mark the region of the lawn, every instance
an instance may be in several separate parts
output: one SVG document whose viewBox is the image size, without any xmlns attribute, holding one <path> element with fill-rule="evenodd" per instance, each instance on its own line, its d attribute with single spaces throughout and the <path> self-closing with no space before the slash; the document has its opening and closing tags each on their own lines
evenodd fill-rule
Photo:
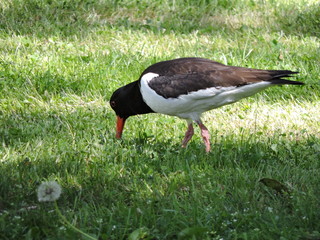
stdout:
<svg viewBox="0 0 320 240">
<path fill-rule="evenodd" d="M 320 233 L 320 3 L 315 0 L 231 0 L 200 1 L 112 0 L 0 0 L 0 239 L 89 239 L 78 230 L 98 239 L 281 239 L 320 240 Z M 239 102 L 205 113 L 203 119 L 212 136 L 212 151 L 206 155 L 198 128 L 195 136 L 185 150 L 180 145 L 186 129 L 186 122 L 177 118 L 156 114 L 137 116 L 128 119 L 122 140 L 115 140 L 115 115 L 107 102 L 114 90 L 138 78 L 143 70 L 152 63 L 180 57 L 203 57 L 231 65 L 265 69 L 286 69 L 300 72 L 294 79 L 305 82 L 305 86 L 291 86 L 275 87 Z M 41 182 L 56 181 L 62 186 L 62 194 L 56 202 L 38 202 L 37 189 Z"/>
</svg>

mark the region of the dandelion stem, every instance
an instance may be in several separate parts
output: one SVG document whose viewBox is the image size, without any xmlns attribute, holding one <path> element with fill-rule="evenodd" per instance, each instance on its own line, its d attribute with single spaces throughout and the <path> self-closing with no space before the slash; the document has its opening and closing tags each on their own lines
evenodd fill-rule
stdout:
<svg viewBox="0 0 320 240">
<path fill-rule="evenodd" d="M 71 224 L 61 212 L 58 206 L 56 201 L 54 201 L 54 203 L 56 211 L 61 219 L 62 219 L 63 223 L 64 223 L 70 228 L 77 232 L 81 233 L 81 234 L 89 239 L 93 240 L 97 240 L 97 239 L 82 231 Z"/>
</svg>

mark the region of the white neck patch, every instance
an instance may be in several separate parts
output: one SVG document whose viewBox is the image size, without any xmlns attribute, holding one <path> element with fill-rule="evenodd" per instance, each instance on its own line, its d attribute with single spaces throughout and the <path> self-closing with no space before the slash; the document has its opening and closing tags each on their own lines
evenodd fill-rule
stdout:
<svg viewBox="0 0 320 240">
<path fill-rule="evenodd" d="M 144 74 L 141 79 L 142 82 L 146 82 L 146 83 L 150 82 L 153 78 L 155 78 L 159 76 L 159 74 L 154 73 L 150 72 L 145 74 Z"/>
</svg>

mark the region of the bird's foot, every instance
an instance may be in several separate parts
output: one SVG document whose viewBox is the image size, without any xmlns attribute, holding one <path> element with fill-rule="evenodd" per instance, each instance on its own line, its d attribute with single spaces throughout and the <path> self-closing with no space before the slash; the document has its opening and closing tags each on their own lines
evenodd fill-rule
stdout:
<svg viewBox="0 0 320 240">
<path fill-rule="evenodd" d="M 186 147 L 188 142 L 189 142 L 194 134 L 194 129 L 192 123 L 189 123 L 188 126 L 188 128 L 185 134 L 185 136 L 182 142 L 182 147 L 184 148 Z"/>
<path fill-rule="evenodd" d="M 210 144 L 210 135 L 208 130 L 202 122 L 198 122 L 198 124 L 201 130 L 201 135 L 203 139 L 205 146 L 207 154 L 209 152 L 210 152 L 211 147 Z"/>
</svg>

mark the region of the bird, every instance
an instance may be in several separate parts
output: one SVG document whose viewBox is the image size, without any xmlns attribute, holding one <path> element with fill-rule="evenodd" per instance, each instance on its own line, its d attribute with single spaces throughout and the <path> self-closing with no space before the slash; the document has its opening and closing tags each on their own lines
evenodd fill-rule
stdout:
<svg viewBox="0 0 320 240">
<path fill-rule="evenodd" d="M 116 138 L 121 139 L 125 123 L 129 116 L 152 113 L 159 113 L 178 117 L 187 121 L 187 130 L 182 141 L 182 147 L 185 148 L 194 134 L 193 123 L 196 123 L 200 129 L 206 152 L 210 152 L 211 148 L 210 143 L 210 132 L 201 120 L 201 115 L 205 112 L 225 105 L 234 103 L 242 99 L 253 95 L 269 87 L 277 85 L 303 85 L 303 82 L 289 80 L 284 78 L 292 77 L 298 71 L 282 70 L 266 70 L 226 65 L 209 59 L 193 57 L 180 58 L 158 62 L 148 67 L 143 71 L 138 80 L 121 87 L 113 92 L 109 102 L 111 107 L 116 112 Z"/>
</svg>

